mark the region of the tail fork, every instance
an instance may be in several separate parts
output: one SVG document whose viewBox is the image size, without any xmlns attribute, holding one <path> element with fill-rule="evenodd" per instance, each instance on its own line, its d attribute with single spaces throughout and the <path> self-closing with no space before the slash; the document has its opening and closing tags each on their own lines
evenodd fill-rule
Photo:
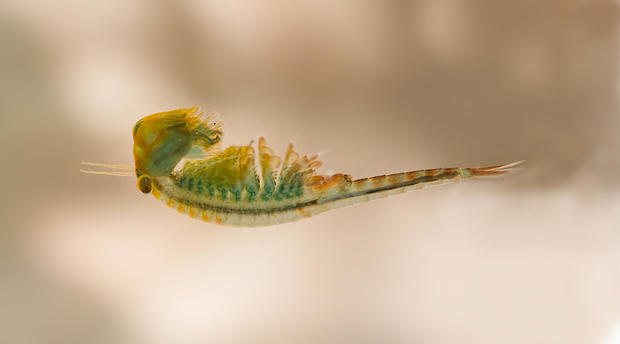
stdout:
<svg viewBox="0 0 620 344">
<path fill-rule="evenodd" d="M 519 161 L 511 163 L 487 167 L 477 168 L 466 168 L 463 170 L 468 170 L 471 174 L 472 177 L 497 176 L 517 171 L 523 169 L 523 164 L 524 166 L 525 161 Z"/>
</svg>

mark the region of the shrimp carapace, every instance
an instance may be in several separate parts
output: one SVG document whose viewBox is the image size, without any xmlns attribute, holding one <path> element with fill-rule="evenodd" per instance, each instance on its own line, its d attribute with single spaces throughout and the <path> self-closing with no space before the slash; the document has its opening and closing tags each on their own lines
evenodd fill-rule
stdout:
<svg viewBox="0 0 620 344">
<path fill-rule="evenodd" d="M 192 217 L 219 224 L 246 226 L 257 226 L 284 223 L 312 216 L 330 210 L 433 185 L 450 183 L 469 178 L 503 175 L 521 167 L 523 162 L 519 162 L 480 168 L 443 168 L 412 171 L 353 180 L 349 174 L 321 175 L 316 172 L 321 163 L 316 156 L 300 156 L 290 143 L 283 160 L 277 156 L 262 137 L 258 141 L 256 149 L 253 142 L 245 146 L 231 146 L 222 150 L 216 149 L 222 137 L 219 122 L 199 112 L 197 107 L 154 114 L 139 120 L 133 129 L 135 170 L 138 188 L 142 193 L 151 193 L 170 207 Z M 130 166 L 105 164 L 85 163 L 89 165 L 124 170 L 107 172 L 95 171 L 83 171 L 88 173 L 121 175 L 128 175 Z M 196 150 L 203 153 L 197 160 L 190 152 Z"/>
</svg>

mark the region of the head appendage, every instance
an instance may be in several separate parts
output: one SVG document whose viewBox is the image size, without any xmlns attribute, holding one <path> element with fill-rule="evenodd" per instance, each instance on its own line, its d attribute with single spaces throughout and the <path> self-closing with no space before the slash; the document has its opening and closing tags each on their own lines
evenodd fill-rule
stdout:
<svg viewBox="0 0 620 344">
<path fill-rule="evenodd" d="M 110 164 L 103 163 L 85 162 L 81 162 L 82 165 L 88 166 L 99 167 L 103 167 L 111 169 L 119 170 L 121 171 L 104 171 L 106 170 L 101 171 L 88 169 L 88 170 L 84 169 L 80 169 L 80 172 L 87 174 L 105 175 L 116 176 L 134 176 L 134 167 L 130 165 Z"/>
<path fill-rule="evenodd" d="M 134 166 L 132 165 L 116 164 L 98 163 L 84 161 L 80 163 L 83 165 L 99 167 L 104 167 L 113 169 L 122 170 L 132 171 L 134 170 Z"/>
<path fill-rule="evenodd" d="M 119 176 L 125 176 L 129 177 L 134 176 L 134 173 L 132 172 L 109 171 L 101 171 L 85 170 L 81 169 L 79 170 L 81 173 L 90 174 L 100 175 Z"/>
<path fill-rule="evenodd" d="M 205 112 L 199 112 L 199 107 L 193 107 L 187 110 L 187 116 L 186 118 L 190 132 L 193 137 L 193 143 L 207 148 L 213 149 L 213 145 L 220 143 L 222 135 L 221 128 L 222 124 L 217 113 L 206 114 Z"/>
<path fill-rule="evenodd" d="M 136 174 L 138 178 L 138 188 L 143 192 L 147 193 L 151 191 L 151 180 L 156 177 L 169 175 L 184 157 L 188 156 L 193 146 L 200 146 L 205 153 L 211 150 L 221 141 L 221 122 L 213 115 L 206 115 L 200 111 L 198 107 L 180 109 L 158 113 L 145 117 L 137 122 L 133 130 L 134 142 L 133 148 Z"/>
</svg>

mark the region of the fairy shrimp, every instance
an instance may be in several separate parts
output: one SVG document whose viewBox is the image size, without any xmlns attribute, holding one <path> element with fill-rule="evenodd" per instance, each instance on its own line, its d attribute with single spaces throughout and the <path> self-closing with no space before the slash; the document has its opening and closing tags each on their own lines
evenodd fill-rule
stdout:
<svg viewBox="0 0 620 344">
<path fill-rule="evenodd" d="M 117 171 L 80 170 L 85 173 L 124 176 L 136 175 L 138 189 L 145 194 L 151 193 L 165 204 L 179 212 L 204 221 L 225 225 L 244 226 L 260 226 L 284 223 L 310 217 L 334 209 L 427 187 L 433 185 L 451 183 L 474 177 L 482 177 L 502 175 L 520 168 L 523 161 L 479 168 L 438 168 L 398 173 L 354 180 L 351 176 L 346 174 L 320 175 L 316 170 L 322 165 L 317 156 L 300 156 L 290 143 L 283 159 L 276 155 L 263 138 L 259 138 L 255 149 L 253 142 L 245 146 L 232 146 L 220 150 L 222 134 L 220 122 L 199 112 L 198 106 L 153 114 L 138 120 L 133 129 L 133 144 L 134 166 L 83 162 L 87 166 L 109 168 Z"/>
</svg>

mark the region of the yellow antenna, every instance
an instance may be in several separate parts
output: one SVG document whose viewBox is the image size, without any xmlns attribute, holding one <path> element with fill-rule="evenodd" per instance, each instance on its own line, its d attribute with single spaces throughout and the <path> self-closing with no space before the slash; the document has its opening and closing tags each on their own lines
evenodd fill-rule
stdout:
<svg viewBox="0 0 620 344">
<path fill-rule="evenodd" d="M 81 162 L 82 165 L 100 167 L 105 167 L 107 168 L 120 170 L 122 171 L 104 171 L 88 170 L 80 169 L 80 172 L 87 174 L 105 175 L 116 176 L 134 176 L 135 172 L 134 171 L 134 167 L 130 165 L 112 164 L 99 163 L 89 162 Z"/>
<path fill-rule="evenodd" d="M 92 162 L 84 162 L 84 161 L 80 163 L 83 165 L 102 167 L 105 167 L 113 169 L 126 170 L 130 170 L 130 171 L 134 169 L 134 166 L 130 165 L 114 164 L 96 163 Z"/>
</svg>

